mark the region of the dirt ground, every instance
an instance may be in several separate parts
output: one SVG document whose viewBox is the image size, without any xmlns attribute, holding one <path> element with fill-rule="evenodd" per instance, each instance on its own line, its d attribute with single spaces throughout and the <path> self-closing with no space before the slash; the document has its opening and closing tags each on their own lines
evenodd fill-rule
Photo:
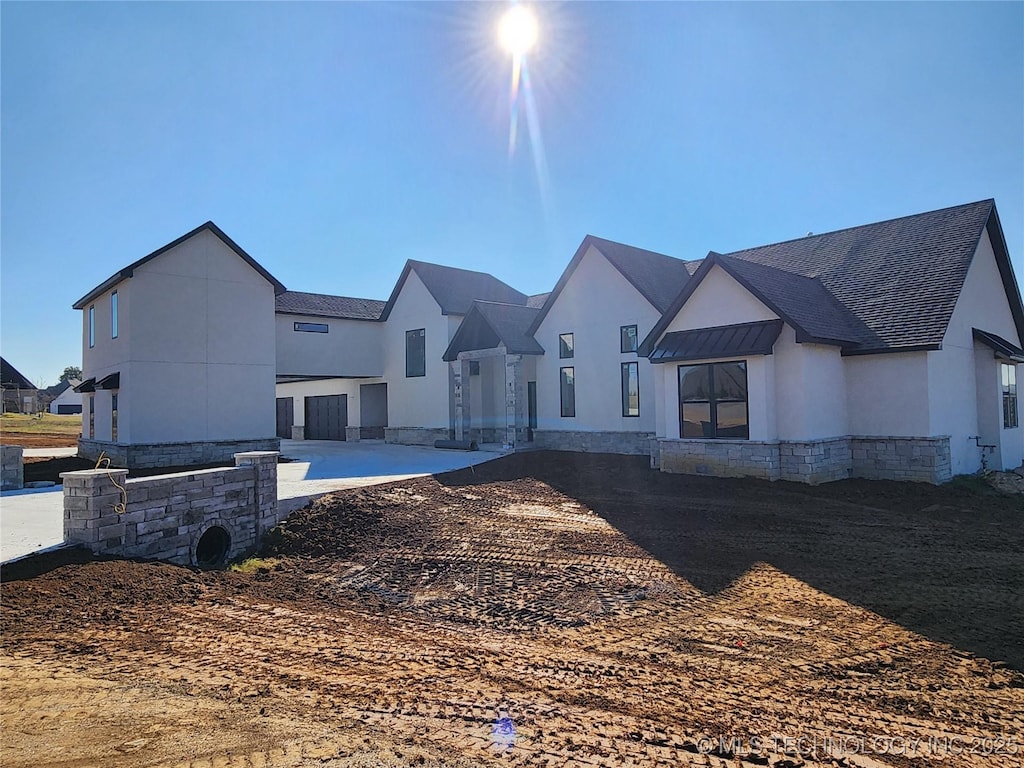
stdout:
<svg viewBox="0 0 1024 768">
<path fill-rule="evenodd" d="M 76 447 L 77 440 L 81 432 L 81 416 L 55 415 L 46 413 L 39 416 L 16 414 L 3 414 L 0 418 L 0 445 L 20 445 L 27 448 Z"/>
<path fill-rule="evenodd" d="M 1020 766 L 1024 746 L 1024 500 L 973 482 L 944 487 L 849 480 L 819 487 L 661 475 L 646 468 L 646 460 L 581 454 L 521 454 L 455 473 L 337 494 L 294 515 L 271 534 L 250 572 L 202 572 L 164 564 L 93 560 L 83 553 L 65 552 L 19 563 L 3 572 L 0 712 L 3 766 L 300 766 L 651 765 Z"/>
</svg>

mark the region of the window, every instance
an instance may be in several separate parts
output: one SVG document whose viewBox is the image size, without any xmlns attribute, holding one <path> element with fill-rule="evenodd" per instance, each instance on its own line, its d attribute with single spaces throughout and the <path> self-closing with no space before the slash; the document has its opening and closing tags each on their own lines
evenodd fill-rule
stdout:
<svg viewBox="0 0 1024 768">
<path fill-rule="evenodd" d="M 739 361 L 734 362 L 685 366 L 679 366 L 678 373 L 680 412 L 680 436 L 684 438 L 728 438 L 749 439 L 746 363 Z"/>
<path fill-rule="evenodd" d="M 111 295 L 111 338 L 114 339 L 118 338 L 118 294 L 115 290 Z"/>
<path fill-rule="evenodd" d="M 89 395 L 89 408 L 88 431 L 88 435 L 89 439 L 94 439 L 95 435 L 95 413 L 94 409 L 95 403 L 95 395 Z"/>
<path fill-rule="evenodd" d="M 574 367 L 562 367 L 560 370 L 560 391 L 561 413 L 561 417 L 575 417 L 575 398 Z"/>
<path fill-rule="evenodd" d="M 622 417 L 638 417 L 640 413 L 639 397 L 638 362 L 621 363 L 621 383 Z"/>
<path fill-rule="evenodd" d="M 328 325 L 323 323 L 294 322 L 293 329 L 296 332 L 328 333 L 329 329 Z"/>
<path fill-rule="evenodd" d="M 1016 365 L 1001 364 L 1001 378 L 1003 421 L 1003 428 L 1009 429 L 1018 427 L 1019 423 L 1016 378 Z"/>
<path fill-rule="evenodd" d="M 118 392 L 113 392 L 111 400 L 111 438 L 112 442 L 117 442 L 118 436 Z"/>
<path fill-rule="evenodd" d="M 559 359 L 570 359 L 574 357 L 574 333 L 565 333 L 559 335 Z"/>
<path fill-rule="evenodd" d="M 425 376 L 425 329 L 419 329 L 417 330 L 411 330 L 406 332 L 406 377 L 421 377 Z"/>
<path fill-rule="evenodd" d="M 89 348 L 93 348 L 95 344 L 95 309 L 94 305 L 89 307 L 88 312 L 88 340 Z"/>
<path fill-rule="evenodd" d="M 636 353 L 638 348 L 637 333 L 637 325 L 629 325 L 620 327 L 620 353 Z"/>
</svg>

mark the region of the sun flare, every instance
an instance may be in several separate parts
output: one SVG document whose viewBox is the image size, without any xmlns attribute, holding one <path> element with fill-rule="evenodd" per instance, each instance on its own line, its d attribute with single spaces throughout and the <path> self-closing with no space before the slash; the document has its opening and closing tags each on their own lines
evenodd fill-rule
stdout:
<svg viewBox="0 0 1024 768">
<path fill-rule="evenodd" d="M 511 8 L 501 19 L 499 30 L 499 38 L 503 47 L 515 56 L 521 56 L 530 50 L 536 42 L 538 34 L 538 27 L 536 18 L 532 12 L 518 5 Z"/>
</svg>

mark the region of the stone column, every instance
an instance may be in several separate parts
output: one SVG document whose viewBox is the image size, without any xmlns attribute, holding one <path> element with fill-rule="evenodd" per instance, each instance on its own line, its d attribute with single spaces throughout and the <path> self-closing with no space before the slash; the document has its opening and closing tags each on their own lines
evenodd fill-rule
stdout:
<svg viewBox="0 0 1024 768">
<path fill-rule="evenodd" d="M 277 524 L 278 516 L 277 464 L 279 453 L 274 451 L 253 451 L 234 454 L 235 465 L 239 467 L 252 466 L 255 470 L 255 486 L 254 490 L 255 504 L 256 538 L 257 544 L 263 532 Z"/>
<path fill-rule="evenodd" d="M 505 450 L 515 450 L 521 438 L 525 441 L 525 431 L 527 427 L 527 408 L 526 385 L 521 355 L 505 355 L 505 377 L 506 435 L 504 445 Z"/>
<path fill-rule="evenodd" d="M 126 512 L 127 500 L 126 486 L 128 469 L 97 469 L 62 473 L 64 493 L 64 538 L 66 543 L 85 545 L 95 553 L 119 554 L 124 550 L 125 523 L 122 515 Z"/>
<path fill-rule="evenodd" d="M 23 488 L 24 483 L 23 456 L 23 446 L 3 445 L 0 449 L 0 490 L 15 490 Z"/>
<path fill-rule="evenodd" d="M 471 440 L 471 432 L 470 361 L 463 359 L 450 363 L 453 376 L 454 397 L 455 405 L 455 440 Z"/>
</svg>

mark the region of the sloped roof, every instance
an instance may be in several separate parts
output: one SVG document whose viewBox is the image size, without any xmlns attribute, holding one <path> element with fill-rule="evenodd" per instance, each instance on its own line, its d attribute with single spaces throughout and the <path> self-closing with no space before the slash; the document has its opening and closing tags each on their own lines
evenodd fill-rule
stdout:
<svg viewBox="0 0 1024 768">
<path fill-rule="evenodd" d="M 529 297 L 487 273 L 412 260 L 408 260 L 381 314 L 380 320 L 387 319 L 411 271 L 415 272 L 440 307 L 442 315 L 466 315 L 470 310 L 474 300 L 480 300 L 521 305 L 526 306 Z"/>
<path fill-rule="evenodd" d="M 13 389 L 36 389 L 35 385 L 2 357 L 0 357 L 0 386 Z"/>
<path fill-rule="evenodd" d="M 798 339 L 840 342 L 846 354 L 939 348 L 982 233 L 987 227 L 1010 307 L 1019 331 L 1024 333 L 1024 312 L 993 201 L 986 200 L 736 252 L 723 256 L 711 253 L 693 277 L 696 284 L 713 263 L 721 266 L 797 329 Z M 641 348 L 648 350 L 693 292 L 694 284 L 682 290 Z"/>
<path fill-rule="evenodd" d="M 387 302 L 377 300 L 293 291 L 286 291 L 276 296 L 276 314 L 294 314 L 321 317 L 378 321 Z"/>
<path fill-rule="evenodd" d="M 460 352 L 488 349 L 492 349 L 503 343 L 509 354 L 544 354 L 544 350 L 529 332 L 530 325 L 540 309 L 516 304 L 475 301 L 453 337 L 443 357 L 445 361 L 456 361 Z"/>
<path fill-rule="evenodd" d="M 532 295 L 528 297 L 527 306 L 538 309 L 542 308 L 544 304 L 550 295 L 550 292 Z"/>
<path fill-rule="evenodd" d="M 211 221 L 207 221 L 202 225 L 122 269 L 94 288 L 72 305 L 74 309 L 82 309 L 91 301 L 122 281 L 132 277 L 135 269 L 152 260 L 205 230 L 209 231 L 220 239 L 274 287 L 276 293 L 281 293 L 285 291 L 285 286 L 276 279 Z"/>
<path fill-rule="evenodd" d="M 663 336 L 650 356 L 651 363 L 661 363 L 738 356 L 771 354 L 774 344 L 781 332 L 783 324 L 782 319 L 705 328 L 668 333 Z"/>
<path fill-rule="evenodd" d="M 1014 362 L 1024 362 L 1024 350 L 999 336 L 995 334 L 976 328 L 972 328 L 972 335 L 975 341 L 979 341 L 992 349 L 996 358 L 1008 360 Z"/>
<path fill-rule="evenodd" d="M 546 315 L 583 259 L 589 248 L 593 247 L 606 258 L 645 299 L 660 312 L 664 312 L 691 277 L 684 261 L 665 255 L 597 237 L 588 234 L 584 239 L 543 305 L 540 313 L 531 327 L 530 332 L 535 333 Z"/>
</svg>

